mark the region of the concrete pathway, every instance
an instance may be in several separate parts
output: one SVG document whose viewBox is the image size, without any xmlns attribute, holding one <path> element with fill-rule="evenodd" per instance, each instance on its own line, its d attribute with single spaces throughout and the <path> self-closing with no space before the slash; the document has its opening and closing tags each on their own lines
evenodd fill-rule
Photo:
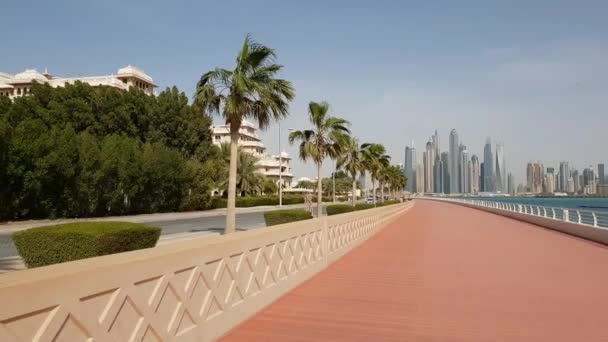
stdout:
<svg viewBox="0 0 608 342">
<path fill-rule="evenodd" d="M 451 204 L 417 200 L 414 208 L 356 249 L 225 336 L 224 341 L 541 341 L 608 341 L 608 247 L 500 216 Z"/>
</svg>

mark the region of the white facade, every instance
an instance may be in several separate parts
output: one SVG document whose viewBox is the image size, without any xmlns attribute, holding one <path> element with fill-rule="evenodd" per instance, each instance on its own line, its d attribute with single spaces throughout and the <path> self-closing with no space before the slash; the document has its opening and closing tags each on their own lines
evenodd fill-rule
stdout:
<svg viewBox="0 0 608 342">
<path fill-rule="evenodd" d="M 291 159 L 287 153 L 283 151 L 280 155 L 267 155 L 265 146 L 257 134 L 257 129 L 254 124 L 246 120 L 242 122 L 239 132 L 239 137 L 238 144 L 242 151 L 252 154 L 259 159 L 257 163 L 258 169 L 261 174 L 271 179 L 278 184 L 280 178 L 285 189 L 292 188 L 293 175 L 290 166 Z M 230 143 L 230 125 L 216 125 L 212 127 L 212 135 L 213 143 L 218 146 Z"/>
<path fill-rule="evenodd" d="M 0 96 L 6 96 L 12 99 L 30 94 L 34 83 L 48 84 L 53 87 L 61 87 L 67 84 L 72 84 L 78 81 L 94 86 L 107 86 L 116 88 L 127 91 L 132 88 L 137 88 L 150 95 L 154 94 L 155 85 L 153 79 L 142 70 L 130 65 L 119 69 L 117 75 L 78 77 L 60 77 L 52 75 L 45 70 L 45 73 L 40 73 L 34 69 L 27 69 L 23 72 L 13 75 L 0 72 Z"/>
</svg>

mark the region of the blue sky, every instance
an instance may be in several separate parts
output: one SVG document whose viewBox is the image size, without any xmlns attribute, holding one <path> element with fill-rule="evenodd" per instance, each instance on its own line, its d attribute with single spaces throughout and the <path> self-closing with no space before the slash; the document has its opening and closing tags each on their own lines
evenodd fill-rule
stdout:
<svg viewBox="0 0 608 342">
<path fill-rule="evenodd" d="M 414 139 L 419 152 L 435 128 L 439 130 L 443 150 L 447 149 L 449 129 L 455 128 L 472 153 L 481 154 L 486 136 L 505 143 L 508 170 L 514 172 L 518 183 L 525 181 L 525 164 L 531 160 L 541 160 L 548 166 L 567 159 L 580 168 L 608 160 L 606 129 L 608 125 L 608 1 L 227 1 L 107 1 L 10 1 L 0 5 L 4 36 L 0 49 L 0 71 L 15 73 L 27 68 L 45 69 L 57 75 L 79 75 L 108 74 L 127 64 L 139 66 L 151 75 L 161 87 L 176 85 L 190 95 L 200 74 L 217 66 L 231 68 L 237 51 L 246 33 L 277 50 L 279 63 L 286 65 L 282 76 L 294 82 L 297 96 L 282 127 L 307 128 L 306 106 L 309 101 L 329 100 L 335 114 L 351 120 L 353 133 L 365 141 L 381 142 L 386 145 L 395 163 L 403 163 L 403 147 Z M 277 128 L 272 126 L 262 135 L 271 153 L 278 148 Z M 296 176 L 313 176 L 313 166 L 294 161 Z M 295 148 L 287 147 L 288 152 L 295 156 Z"/>
</svg>

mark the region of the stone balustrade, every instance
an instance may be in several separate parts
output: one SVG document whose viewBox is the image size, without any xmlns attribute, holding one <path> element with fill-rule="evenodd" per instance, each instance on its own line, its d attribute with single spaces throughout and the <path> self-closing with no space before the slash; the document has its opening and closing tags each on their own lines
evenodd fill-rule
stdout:
<svg viewBox="0 0 608 342">
<path fill-rule="evenodd" d="M 216 339 L 266 306 L 323 269 L 385 226 L 393 218 L 411 207 L 412 202 L 287 224 L 223 236 L 197 238 L 150 249 L 106 256 L 0 275 L 0 341 L 208 341 Z"/>
</svg>

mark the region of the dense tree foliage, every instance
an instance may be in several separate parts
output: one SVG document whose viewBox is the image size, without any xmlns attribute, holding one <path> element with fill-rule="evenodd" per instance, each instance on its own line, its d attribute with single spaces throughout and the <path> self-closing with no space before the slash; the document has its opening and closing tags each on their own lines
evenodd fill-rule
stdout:
<svg viewBox="0 0 608 342">
<path fill-rule="evenodd" d="M 113 88 L 94 88 L 82 82 L 60 88 L 53 88 L 47 85 L 34 85 L 31 96 L 9 100 L 0 96 L 0 219 L 40 218 L 45 217 L 82 217 L 206 208 L 210 203 L 210 192 L 221 178 L 226 167 L 218 149 L 211 144 L 211 120 L 200 107 L 188 104 L 188 98 L 176 88 L 167 89 L 157 96 L 149 96 L 138 90 L 123 92 Z"/>
</svg>

